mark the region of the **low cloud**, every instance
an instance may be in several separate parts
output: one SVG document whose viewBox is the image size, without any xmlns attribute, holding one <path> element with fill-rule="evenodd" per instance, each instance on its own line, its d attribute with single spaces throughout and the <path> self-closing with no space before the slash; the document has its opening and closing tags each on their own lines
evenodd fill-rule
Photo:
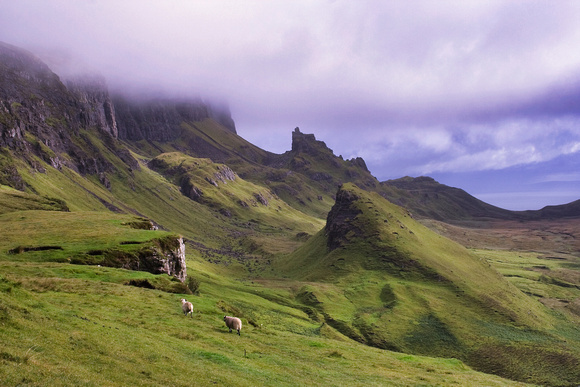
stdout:
<svg viewBox="0 0 580 387">
<path fill-rule="evenodd" d="M 377 178 L 444 171 L 497 169 L 524 164 L 536 164 L 566 154 L 578 155 L 580 103 L 580 3 L 575 1 L 547 1 L 506 2 L 501 0 L 447 1 L 414 0 L 394 3 L 366 0 L 234 2 L 230 1 L 192 2 L 173 0 L 155 2 L 98 0 L 87 1 L 45 0 L 3 1 L 0 17 L 0 40 L 27 48 L 50 60 L 59 71 L 75 71 L 85 66 L 102 73 L 116 90 L 202 96 L 228 101 L 240 136 L 263 148 L 277 153 L 290 149 L 290 133 L 296 126 L 326 142 L 337 153 L 346 157 L 363 156 Z"/>
</svg>

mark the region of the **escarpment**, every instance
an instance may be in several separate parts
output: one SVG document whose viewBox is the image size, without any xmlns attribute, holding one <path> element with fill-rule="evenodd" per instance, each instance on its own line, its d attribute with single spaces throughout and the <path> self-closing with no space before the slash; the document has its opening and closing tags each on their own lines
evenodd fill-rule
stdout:
<svg viewBox="0 0 580 387">
<path fill-rule="evenodd" d="M 95 75 L 67 79 L 66 84 L 68 89 L 77 99 L 79 104 L 78 109 L 78 114 L 81 125 L 85 127 L 94 127 L 116 138 L 118 137 L 118 129 L 115 114 L 115 109 L 104 78 Z"/>
<path fill-rule="evenodd" d="M 70 90 L 49 67 L 29 52 L 4 43 L 0 43 L 0 145 L 3 149 L 3 160 L 0 164 L 0 182 L 22 190 L 24 183 L 18 184 L 19 179 L 15 170 L 13 157 L 25 160 L 33 171 L 44 173 L 46 168 L 38 162 L 38 158 L 54 168 L 59 170 L 66 167 L 84 175 L 108 172 L 113 169 L 111 162 L 107 160 L 85 131 L 97 129 L 115 138 L 117 134 L 114 111 L 103 80 L 94 80 L 87 83 L 83 80 L 77 80 L 69 84 Z M 134 162 L 127 152 L 124 157 L 130 162 Z M 115 143 L 110 143 L 111 148 L 119 148 Z"/>
<path fill-rule="evenodd" d="M 182 136 L 182 126 L 184 122 L 199 122 L 211 119 L 226 130 L 236 134 L 235 126 L 227 106 L 211 105 L 198 99 L 132 99 L 118 95 L 112 97 L 103 77 L 96 75 L 79 75 L 63 80 L 44 63 L 30 52 L 8 44 L 0 42 L 0 147 L 4 148 L 0 155 L 0 183 L 22 190 L 26 185 L 16 167 L 16 159 L 24 160 L 34 172 L 45 173 L 46 168 L 38 159 L 58 170 L 68 168 L 82 175 L 97 175 L 106 187 L 110 189 L 106 175 L 121 167 L 104 154 L 100 141 L 131 170 L 139 169 L 139 165 L 126 147 L 116 140 L 170 142 Z M 188 140 L 187 146 L 200 149 L 198 153 L 208 157 L 223 154 L 219 147 L 200 136 Z"/>
<path fill-rule="evenodd" d="M 164 99 L 160 98 L 136 99 L 131 99 L 117 94 L 114 98 L 115 112 L 119 130 L 119 138 L 134 141 L 142 140 L 168 142 L 176 139 L 182 134 L 181 123 L 201 121 L 212 118 L 232 132 L 236 134 L 235 125 L 227 108 L 216 108 L 200 100 L 192 99 Z"/>
</svg>

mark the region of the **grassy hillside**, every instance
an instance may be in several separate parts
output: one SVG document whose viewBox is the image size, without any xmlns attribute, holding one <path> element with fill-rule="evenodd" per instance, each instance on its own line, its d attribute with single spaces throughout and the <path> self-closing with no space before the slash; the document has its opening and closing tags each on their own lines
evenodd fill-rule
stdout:
<svg viewBox="0 0 580 387">
<path fill-rule="evenodd" d="M 344 160 L 312 135 L 293 130 L 291 150 L 279 156 L 259 149 L 236 134 L 230 115 L 197 101 L 135 99 L 115 106 L 102 81 L 81 80 L 66 87 L 48 67 L 28 53 L 0 43 L 1 66 L 9 72 L 0 81 L 0 246 L 0 385 L 396 385 L 523 385 L 498 377 L 553 386 L 576 385 L 580 379 L 579 288 L 576 223 L 540 223 L 536 230 L 523 221 L 520 229 L 486 229 L 477 218 L 492 216 L 498 210 L 428 178 L 403 178 L 395 184 L 379 184 L 361 159 Z M 184 239 L 188 280 L 136 270 L 175 258 L 170 249 L 180 250 Z M 424 220 L 437 234 L 417 223 L 410 214 L 446 220 L 468 220 L 473 229 Z M 226 331 L 223 314 L 240 316 L 245 324 L 240 337 Z M 194 318 L 183 317 L 179 300 L 184 296 L 195 303 Z M 184 274 L 181 260 L 167 271 Z M 567 211 L 558 207 L 544 212 L 552 217 Z M 411 213 L 382 199 L 407 205 Z"/>
<path fill-rule="evenodd" d="M 113 284 L 124 293 L 155 291 L 123 286 L 131 280 L 169 291 L 176 291 L 170 280 L 143 273 L 66 264 L 71 254 L 107 249 L 109 245 L 153 236 L 128 236 L 124 227 L 117 228 L 126 216 L 149 218 L 163 229 L 186 237 L 188 273 L 202 283 L 202 300 L 207 294 L 206 329 L 214 328 L 206 339 L 215 343 L 222 312 L 242 315 L 248 332 L 265 325 L 290 335 L 271 339 L 259 338 L 258 343 L 269 342 L 277 354 L 274 363 L 313 370 L 295 376 L 294 384 L 309 384 L 315 367 L 301 365 L 316 350 L 303 342 L 305 336 L 317 338 L 337 352 L 342 363 L 324 379 L 334 384 L 343 377 L 338 368 L 357 369 L 354 359 L 380 352 L 388 364 L 401 356 L 384 350 L 394 350 L 413 354 L 459 358 L 481 370 L 521 380 L 558 385 L 576 377 L 576 330 L 552 315 L 542 305 L 524 295 L 464 249 L 418 225 L 406 211 L 380 198 L 351 186 L 358 199 L 356 210 L 362 214 L 341 237 L 342 245 L 329 253 L 323 220 L 295 210 L 262 187 L 239 177 L 221 182 L 214 174 L 225 172 L 226 165 L 173 152 L 157 156 L 158 167 L 152 170 L 148 156 L 132 153 L 138 164 L 130 168 L 107 144 L 86 133 L 94 147 L 98 148 L 113 168 L 102 176 L 83 176 L 65 167 L 58 171 L 38 160 L 45 170 L 44 174 L 22 167 L 20 172 L 30 192 L 20 194 L 6 187 L 3 200 L 13 203 L 4 214 L 7 233 L 37 218 L 40 229 L 55 230 L 20 242 L 28 234 L 16 232 L 5 242 L 2 275 L 12 288 L 45 294 L 47 303 L 61 287 L 87 288 L 87 280 Z M 381 384 L 381 378 L 420 380 L 425 375 L 410 367 L 401 374 L 375 372 L 370 369 L 350 372 L 371 384 Z M 206 378 L 211 379 L 218 369 L 238 362 L 214 346 L 203 347 L 211 361 L 224 357 Z M 22 364 L 30 347 L 21 347 L 6 348 L 5 365 Z M 242 384 L 278 382 L 281 375 L 272 370 L 268 377 L 235 375 Z M 448 383 L 446 371 L 426 364 L 432 385 Z M 201 189 L 206 199 L 197 201 L 183 194 L 183 180 Z M 20 254 L 7 254 L 17 246 L 34 247 L 32 241 L 43 246 L 59 246 L 64 249 L 27 250 Z M 6 318 L 17 318 L 17 303 L 30 295 L 23 292 L 19 298 L 5 301 L 16 309 L 7 311 Z M 173 353 L 164 354 L 154 374 L 176 359 Z M 122 350 L 114 347 L 102 350 L 101 362 Z M 161 292 L 159 298 L 178 303 L 173 309 L 179 317 L 178 298 Z M 69 289 L 63 292 L 74 300 L 87 296 Z M 516 364 L 504 367 L 503 355 L 519 359 Z M 112 324 L 119 312 L 101 310 Z M 53 321 L 59 307 L 55 306 L 43 321 Z M 69 356 L 55 348 L 55 363 Z M 78 232 L 79 245 L 67 240 L 75 235 L 67 227 Z M 538 367 L 534 355 L 550 359 Z M 119 292 L 106 285 L 102 295 Z M 38 368 L 33 366 L 30 378 L 38 377 Z M 259 203 L 260 192 L 269 204 Z M 146 346 L 158 348 L 155 339 Z M 256 373 L 268 365 L 256 365 Z M 103 237 L 94 235 L 94 230 L 105 233 Z M 117 309 L 136 310 L 127 305 Z M 262 354 L 255 346 L 251 353 Z M 158 321 L 138 323 L 158 325 Z M 62 345 L 60 337 L 53 346 Z M 382 349 L 369 349 L 364 344 Z"/>
<path fill-rule="evenodd" d="M 519 211 L 512 211 L 493 206 L 474 197 L 461 189 L 447 186 L 439 183 L 429 177 L 423 176 L 415 178 L 406 177 L 381 182 L 377 190 L 384 197 L 396 204 L 407 208 L 417 217 L 457 223 L 467 224 L 471 221 L 496 220 L 549 220 L 567 218 L 578 218 L 580 214 L 580 200 L 566 204 L 554 206 L 548 206 L 539 210 Z"/>
<path fill-rule="evenodd" d="M 345 185 L 338 194 L 337 206 L 342 206 L 341 212 L 331 211 L 327 227 L 279 264 L 280 270 L 296 280 L 292 285 L 303 304 L 313 308 L 313 314 L 351 338 L 377 347 L 413 353 L 460 358 L 476 368 L 517 379 L 552 385 L 572 383 L 580 377 L 580 332 L 575 324 L 565 316 L 555 313 L 535 298 L 528 296 L 491 266 L 488 260 L 433 232 L 412 219 L 407 211 L 388 202 L 376 194 L 365 192 L 352 185 Z M 330 247 L 329 239 L 341 242 Z M 507 359 L 518 359 L 506 363 Z"/>
<path fill-rule="evenodd" d="M 262 385 L 388 385 L 397 386 L 420 385 L 449 385 L 514 386 L 519 384 L 493 376 L 475 372 L 458 360 L 421 357 L 380 350 L 342 339 L 330 327 L 311 322 L 300 310 L 267 300 L 277 295 L 271 290 L 230 283 L 226 280 L 203 277 L 201 296 L 187 296 L 195 305 L 194 318 L 185 318 L 181 312 L 179 300 L 183 295 L 121 285 L 118 280 L 130 276 L 149 277 L 146 273 L 121 271 L 116 269 L 57 264 L 45 265 L 40 264 L 18 265 L 2 256 L 0 282 L 0 331 L 3 339 L 0 345 L 0 379 L 3 385 L 234 385 L 239 386 Z M 222 320 L 223 314 L 244 310 L 242 335 L 229 334 Z M 255 295 L 251 292 L 258 292 L 266 297 Z"/>
<path fill-rule="evenodd" d="M 168 233 L 131 227 L 131 223 L 144 221 L 131 215 L 117 215 L 110 212 L 23 210 L 28 204 L 34 209 L 43 199 L 30 194 L 19 194 L 3 187 L 0 197 L 13 208 L 0 215 L 0 308 L 0 380 L 3 385 L 205 385 L 212 384 L 249 385 L 373 385 L 464 384 L 494 386 L 518 385 L 513 382 L 473 371 L 459 360 L 429 358 L 379 350 L 349 340 L 329 325 L 312 319 L 286 290 L 261 285 L 254 281 L 233 279 L 220 264 L 212 270 L 195 270 L 204 264 L 196 255 L 188 256 L 188 269 L 201 283 L 199 296 L 194 296 L 127 285 L 148 283 L 160 286 L 172 282 L 165 276 L 113 268 L 71 264 L 69 258 L 87 251 L 122 246 L 124 241 L 144 242 Z M 229 333 L 222 320 L 224 313 L 241 316 L 244 324 L 241 337 Z M 185 296 L 195 304 L 194 318 L 183 317 L 179 300 Z M 13 253 L 17 245 L 31 248 Z"/>
<path fill-rule="evenodd" d="M 505 210 L 491 205 L 479 200 L 460 189 L 446 186 L 437 182 L 432 178 L 423 176 L 415 178 L 407 177 L 382 182 L 379 191 L 383 196 L 393 203 L 405 207 L 418 217 L 447 221 L 470 220 L 476 218 L 493 218 L 506 219 L 513 218 L 517 215 L 512 211 Z"/>
</svg>

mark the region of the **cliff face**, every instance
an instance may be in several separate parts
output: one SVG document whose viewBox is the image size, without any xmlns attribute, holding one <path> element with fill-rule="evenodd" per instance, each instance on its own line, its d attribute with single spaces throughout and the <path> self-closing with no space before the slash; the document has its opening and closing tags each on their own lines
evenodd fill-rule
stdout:
<svg viewBox="0 0 580 387">
<path fill-rule="evenodd" d="M 171 100 L 163 99 L 131 100 L 121 96 L 115 96 L 114 101 L 116 117 L 119 133 L 119 138 L 134 141 L 145 140 L 165 142 L 177 139 L 181 133 L 181 122 L 201 121 L 211 117 L 236 134 L 235 125 L 227 109 L 219 110 L 199 100 Z"/>
<path fill-rule="evenodd" d="M 66 80 L 66 85 L 68 89 L 76 98 L 79 104 L 78 113 L 80 124 L 85 127 L 94 127 L 116 138 L 118 137 L 118 130 L 115 115 L 115 108 L 109 94 L 107 86 L 104 78 L 96 76 L 84 76 L 78 78 Z"/>
<path fill-rule="evenodd" d="M 107 133 L 115 135 L 114 122 L 106 119 L 107 113 L 110 109 L 106 107 L 106 97 L 101 93 L 85 99 L 79 98 L 82 94 L 80 87 L 71 92 L 45 64 L 29 52 L 4 43 L 0 43 L 0 145 L 3 149 L 0 156 L 0 183 L 22 188 L 23 184 L 14 167 L 13 156 L 25 160 L 36 172 L 44 172 L 44 168 L 36 161 L 35 155 L 58 170 L 65 166 L 82 174 L 95 174 L 110 170 L 110 164 L 80 131 L 98 121 L 97 114 L 91 113 L 97 104 L 103 111 L 102 127 Z"/>
<path fill-rule="evenodd" d="M 72 113 L 74 105 L 74 100 L 60 80 L 45 64 L 28 52 L 0 42 L 0 145 L 16 150 L 25 151 L 30 151 L 31 145 L 26 142 L 25 134 L 30 133 L 36 136 L 45 143 L 58 150 L 65 149 L 66 140 L 62 139 L 65 126 L 70 126 L 73 130 L 78 129 Z"/>
<path fill-rule="evenodd" d="M 24 190 L 25 184 L 17 169 L 15 159 L 23 160 L 36 172 L 45 173 L 44 167 L 38 162 L 38 158 L 59 170 L 65 166 L 83 175 L 102 175 L 115 169 L 86 131 L 100 131 L 99 137 L 131 170 L 139 167 L 137 162 L 117 139 L 130 140 L 167 141 L 176 139 L 181 133 L 180 125 L 184 122 L 200 121 L 211 118 L 235 133 L 235 125 L 226 107 L 213 107 L 199 100 L 147 100 L 136 101 L 117 96 L 113 99 L 110 95 L 105 80 L 99 76 L 80 76 L 63 81 L 43 62 L 30 52 L 0 41 L 0 183 Z"/>
<path fill-rule="evenodd" d="M 146 245 L 133 251 L 129 251 L 113 248 L 103 251 L 95 251 L 72 258 L 71 263 L 78 264 L 87 264 L 121 268 L 129 270 L 144 271 L 154 274 L 166 274 L 174 277 L 183 282 L 187 276 L 187 272 L 185 258 L 185 245 L 182 237 L 174 236 L 169 236 L 151 240 Z"/>
<path fill-rule="evenodd" d="M 327 246 L 330 252 L 348 243 L 348 235 L 351 234 L 357 235 L 361 234 L 361 230 L 353 224 L 353 220 L 362 212 L 353 203 L 360 199 L 353 191 L 345 190 L 340 187 L 337 193 L 335 204 L 328 214 L 325 229 L 327 237 Z"/>
<path fill-rule="evenodd" d="M 157 244 L 151 248 L 141 250 L 122 267 L 133 270 L 138 270 L 150 272 L 154 274 L 167 274 L 176 277 L 181 281 L 185 281 L 187 274 L 185 258 L 185 245 L 182 238 L 179 237 Z"/>
</svg>

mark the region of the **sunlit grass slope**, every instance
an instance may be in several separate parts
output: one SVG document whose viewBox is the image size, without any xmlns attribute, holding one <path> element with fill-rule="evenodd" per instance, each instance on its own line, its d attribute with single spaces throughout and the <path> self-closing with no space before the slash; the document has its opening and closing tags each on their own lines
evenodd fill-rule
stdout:
<svg viewBox="0 0 580 387">
<path fill-rule="evenodd" d="M 0 214 L 21 210 L 27 210 L 31 209 L 53 211 L 64 211 L 68 210 L 64 201 L 60 199 L 44 197 L 19 191 L 10 187 L 0 185 Z"/>
<path fill-rule="evenodd" d="M 95 249 L 102 250 L 129 241 L 128 246 L 168 233 L 127 227 L 130 223 L 143 221 L 130 214 L 118 214 L 108 211 L 53 211 L 52 201 L 47 202 L 51 211 L 38 210 L 38 204 L 45 205 L 44 198 L 31 194 L 18 194 L 6 188 L 12 207 L 0 215 L 0 335 L 0 385 L 208 385 L 212 384 L 245 385 L 410 385 L 463 384 L 492 386 L 517 385 L 513 382 L 473 371 L 459 360 L 428 358 L 384 351 L 353 342 L 327 324 L 312 318 L 287 290 L 259 285 L 250 280 L 241 281 L 231 274 L 231 266 L 210 265 L 195 251 L 188 249 L 188 272 L 201 282 L 200 296 L 193 296 L 127 286 L 130 281 L 146 281 L 153 284 L 168 282 L 163 277 L 144 272 L 68 263 L 68 257 Z M 146 196 L 173 192 L 176 202 L 179 194 L 158 175 L 144 168 L 134 173 L 136 190 Z M 244 323 L 241 337 L 227 332 L 222 320 L 225 313 L 242 316 Z M 194 301 L 196 312 L 193 319 L 183 317 L 179 301 L 182 296 Z M 155 214 L 151 204 L 141 203 L 141 208 Z M 111 175 L 113 193 L 115 188 L 115 176 Z M 272 243 L 273 239 L 266 236 L 263 243 Z"/>
<path fill-rule="evenodd" d="M 521 380 L 554 385 L 570 383 L 580 378 L 580 330 L 562 316 L 554 314 L 534 298 L 525 294 L 508 281 L 485 260 L 452 241 L 431 231 L 414 220 L 406 210 L 392 204 L 376 194 L 364 191 L 351 184 L 345 184 L 337 196 L 337 204 L 330 213 L 327 227 L 285 259 L 278 262 L 279 271 L 298 281 L 292 285 L 298 300 L 313 308 L 313 314 L 355 340 L 379 347 L 413 353 L 462 358 L 476 368 Z"/>
<path fill-rule="evenodd" d="M 301 310 L 267 300 L 280 296 L 277 292 L 255 285 L 230 282 L 224 278 L 202 277 L 201 296 L 185 296 L 195 304 L 194 318 L 183 317 L 179 301 L 182 295 L 122 285 L 119 280 L 128 276 L 150 278 L 152 274 L 114 269 L 56 263 L 12 262 L 6 255 L 0 255 L 0 381 L 2 385 L 212 385 L 250 386 L 263 385 L 309 385 L 396 386 L 441 385 L 508 386 L 519 384 L 493 376 L 475 372 L 458 360 L 422 357 L 380 350 L 347 340 L 328 338 L 337 335 L 328 325 L 312 322 Z M 229 333 L 222 321 L 224 313 L 241 313 L 244 324 L 241 336 Z"/>
<path fill-rule="evenodd" d="M 206 205 L 215 211 L 228 217 L 232 217 L 235 222 L 247 221 L 252 219 L 272 227 L 283 227 L 297 229 L 308 223 L 314 224 L 308 231 L 318 230 L 323 224 L 321 220 L 313 218 L 291 207 L 285 202 L 280 199 L 267 188 L 248 182 L 241 178 L 227 166 L 223 164 L 214 163 L 209 159 L 193 158 L 178 152 L 160 154 L 148 164 L 178 186 L 182 194 L 188 196 L 193 200 Z"/>
<path fill-rule="evenodd" d="M 108 212 L 63 212 L 31 210 L 29 211 L 18 211 L 0 215 L 0 251 L 12 253 L 11 259 L 28 262 L 37 260 L 68 261 L 77 255 L 91 251 L 125 247 L 129 249 L 153 239 L 168 236 L 170 232 L 145 230 L 131 227 L 135 225 L 140 225 L 145 220 L 129 215 L 119 215 Z"/>
</svg>

